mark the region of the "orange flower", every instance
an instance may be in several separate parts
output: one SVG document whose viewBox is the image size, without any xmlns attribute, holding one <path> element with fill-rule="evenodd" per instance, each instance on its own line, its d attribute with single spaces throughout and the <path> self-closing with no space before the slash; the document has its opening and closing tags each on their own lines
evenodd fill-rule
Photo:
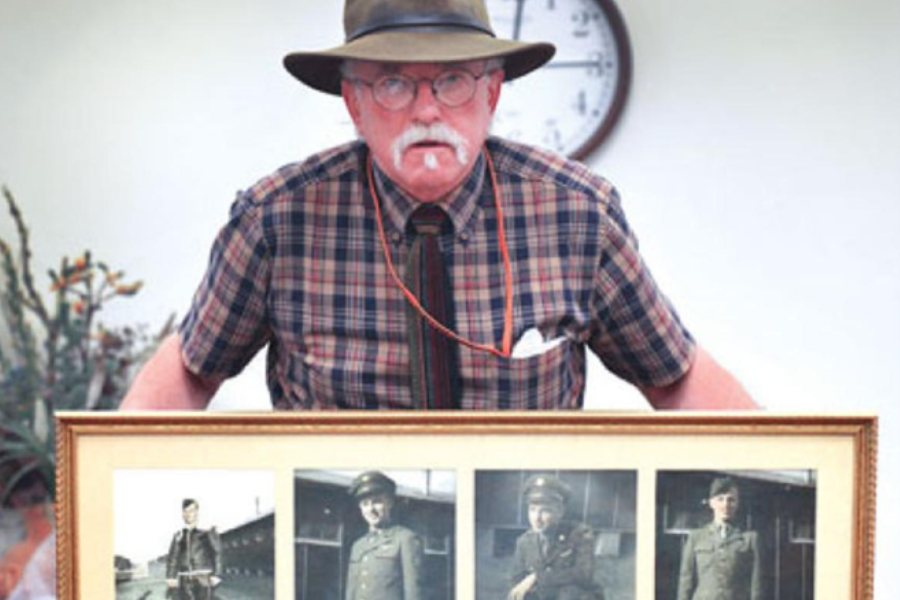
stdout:
<svg viewBox="0 0 900 600">
<path fill-rule="evenodd" d="M 77 272 L 85 269 L 87 265 L 86 258 L 83 256 L 76 259 L 73 264 L 73 269 Z"/>
<path fill-rule="evenodd" d="M 142 282 L 140 281 L 131 284 L 125 284 L 117 285 L 115 288 L 116 293 L 123 295 L 134 295 L 139 291 L 142 286 Z"/>
<path fill-rule="evenodd" d="M 73 307 L 75 311 L 78 315 L 82 315 L 87 307 L 83 301 L 79 300 L 74 303 Z"/>
</svg>

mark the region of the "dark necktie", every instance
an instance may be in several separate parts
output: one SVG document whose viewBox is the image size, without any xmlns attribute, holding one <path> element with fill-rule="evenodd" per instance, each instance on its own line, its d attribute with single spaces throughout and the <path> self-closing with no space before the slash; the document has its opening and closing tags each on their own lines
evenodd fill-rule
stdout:
<svg viewBox="0 0 900 600">
<path fill-rule="evenodd" d="M 458 348 L 455 342 L 429 324 L 412 306 L 407 306 L 411 375 L 411 389 L 414 408 L 441 409 L 459 408 Z M 447 227 L 451 226 L 448 216 L 440 207 L 425 203 L 410 216 L 410 224 L 416 234 L 410 253 L 407 268 L 408 287 L 419 300 L 423 308 L 448 329 L 454 330 L 452 290 L 439 243 L 440 234 Z"/>
</svg>

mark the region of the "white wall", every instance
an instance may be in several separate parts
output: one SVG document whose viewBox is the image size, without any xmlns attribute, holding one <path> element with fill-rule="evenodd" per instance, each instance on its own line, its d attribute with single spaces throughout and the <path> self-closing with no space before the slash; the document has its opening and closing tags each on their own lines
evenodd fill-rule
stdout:
<svg viewBox="0 0 900 600">
<path fill-rule="evenodd" d="M 696 336 L 769 408 L 781 411 L 878 411 L 881 429 L 877 598 L 885 600 L 900 581 L 892 566 L 900 563 L 900 553 L 885 532 L 898 530 L 899 487 L 893 474 L 900 472 L 900 396 L 897 392 L 900 289 L 900 131 L 900 4 L 892 0 L 765 0 L 758 2 L 619 0 L 635 46 L 635 81 L 626 113 L 613 137 L 590 164 L 618 185 L 648 262 Z M 109 307 L 106 321 L 161 324 L 171 310 L 183 314 L 204 267 L 211 239 L 225 218 L 234 193 L 279 166 L 350 136 L 339 102 L 304 89 L 283 71 L 279 59 L 291 49 L 328 47 L 340 42 L 340 2 L 169 0 L 1 0 L 0 15 L 0 180 L 16 193 L 30 222 L 40 275 L 63 254 L 75 255 L 85 248 L 147 282 L 140 296 Z M 642 408 L 644 404 L 633 392 L 591 365 L 590 407 Z M 260 363 L 225 389 L 219 406 L 265 406 L 267 400 Z M 0 236 L 12 236 L 9 218 L 1 216 Z"/>
</svg>

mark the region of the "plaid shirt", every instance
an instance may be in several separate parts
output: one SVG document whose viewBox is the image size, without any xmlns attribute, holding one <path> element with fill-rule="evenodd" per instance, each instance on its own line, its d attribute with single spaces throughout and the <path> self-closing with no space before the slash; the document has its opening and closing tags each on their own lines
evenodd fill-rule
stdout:
<svg viewBox="0 0 900 600">
<path fill-rule="evenodd" d="M 354 142 L 285 167 L 239 195 L 213 247 L 209 268 L 181 327 L 184 364 L 199 376 L 221 378 L 236 375 L 262 346 L 268 344 L 267 380 L 276 408 L 407 408 L 411 406 L 406 301 L 389 276 L 380 244 L 373 204 L 366 183 L 366 145 Z M 564 336 L 565 341 L 539 356 L 509 360 L 459 346 L 459 363 L 465 409 L 548 409 L 581 407 L 585 380 L 585 346 L 589 346 L 612 372 L 640 386 L 661 386 L 680 379 L 691 363 L 695 344 L 645 267 L 613 186 L 579 164 L 533 148 L 490 137 L 486 145 L 496 167 L 512 269 L 514 298 L 514 341 L 527 329 L 538 328 L 547 340 Z M 441 204 L 455 227 L 439 240 L 453 285 L 457 332 L 480 344 L 501 345 L 504 322 L 504 278 L 493 193 L 482 155 L 465 183 Z M 417 204 L 375 168 L 375 179 L 383 209 L 385 230 L 394 265 L 402 278 L 412 240 L 406 222 Z"/>
</svg>

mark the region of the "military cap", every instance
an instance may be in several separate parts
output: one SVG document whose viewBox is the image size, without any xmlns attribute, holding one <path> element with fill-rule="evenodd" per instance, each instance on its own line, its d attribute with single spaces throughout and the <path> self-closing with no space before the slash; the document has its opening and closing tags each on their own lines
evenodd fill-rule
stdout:
<svg viewBox="0 0 900 600">
<path fill-rule="evenodd" d="M 526 481 L 523 495 L 528 503 L 544 503 L 555 502 L 565 506 L 571 494 L 569 486 L 553 476 L 542 475 L 538 475 L 530 478 Z"/>
<path fill-rule="evenodd" d="M 199 508 L 199 504 L 197 500 L 190 498 L 185 498 L 182 502 L 182 509 L 185 509 L 192 505 L 197 505 Z"/>
<path fill-rule="evenodd" d="M 737 484 L 731 477 L 720 477 L 713 480 L 710 487 L 709 498 L 712 498 L 716 496 L 737 490 Z"/>
<path fill-rule="evenodd" d="M 348 491 L 349 495 L 357 500 L 361 500 L 366 497 L 381 494 L 395 495 L 396 489 L 396 482 L 379 471 L 369 471 L 360 474 L 353 480 Z"/>
</svg>

